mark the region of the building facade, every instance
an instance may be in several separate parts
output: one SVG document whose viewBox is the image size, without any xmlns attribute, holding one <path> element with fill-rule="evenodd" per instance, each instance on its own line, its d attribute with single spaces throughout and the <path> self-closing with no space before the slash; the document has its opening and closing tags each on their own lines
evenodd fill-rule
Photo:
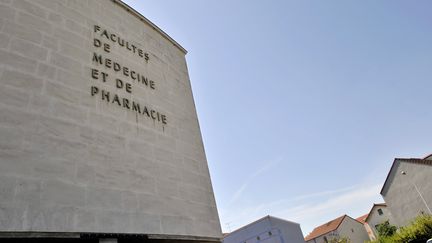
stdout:
<svg viewBox="0 0 432 243">
<path fill-rule="evenodd" d="M 46 237 L 94 240 L 105 238 L 119 239 L 138 238 L 149 241 L 180 240 L 199 242 L 217 242 L 222 238 L 221 230 L 185 59 L 186 50 L 143 16 L 119 0 L 94 0 L 90 1 L 72 0 L 10 0 L 0 2 L 0 234 L 1 238 Z"/>
<path fill-rule="evenodd" d="M 325 243 L 329 242 L 333 239 L 338 239 L 345 238 L 349 239 L 353 243 L 362 243 L 367 240 L 369 240 L 369 237 L 362 223 L 352 218 L 347 215 L 344 215 L 317 227 L 309 234 L 305 238 L 306 243 Z"/>
<path fill-rule="evenodd" d="M 406 226 L 412 220 L 421 214 L 432 214 L 432 185 L 431 181 L 432 175 L 432 156 L 428 156 L 422 159 L 409 158 L 409 159 L 396 158 L 393 163 L 382 189 L 381 194 L 384 199 L 393 219 L 393 223 L 398 226 Z"/>
<path fill-rule="evenodd" d="M 373 240 L 377 239 L 379 234 L 378 233 L 377 229 L 378 225 L 382 224 L 388 221 L 390 225 L 393 225 L 394 223 L 391 213 L 388 209 L 386 204 L 385 203 L 382 203 L 378 204 L 374 204 L 365 220 L 365 227 L 369 228 L 371 232 L 370 236 L 369 234 L 371 240 Z"/>
<path fill-rule="evenodd" d="M 304 243 L 303 235 L 299 224 L 271 216 L 267 216 L 260 219 L 228 234 L 224 236 L 223 243 Z"/>
<path fill-rule="evenodd" d="M 370 240 L 374 240 L 376 239 L 375 235 L 373 231 L 369 225 L 369 224 L 366 223 L 365 219 L 367 218 L 368 214 L 365 214 L 358 218 L 356 218 L 356 220 L 362 223 L 368 235 Z"/>
</svg>

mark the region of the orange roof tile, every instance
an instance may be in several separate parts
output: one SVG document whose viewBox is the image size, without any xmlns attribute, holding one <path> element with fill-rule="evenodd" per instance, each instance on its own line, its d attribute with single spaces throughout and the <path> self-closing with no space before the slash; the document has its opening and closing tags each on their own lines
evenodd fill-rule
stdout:
<svg viewBox="0 0 432 243">
<path fill-rule="evenodd" d="M 355 219 L 358 221 L 364 224 L 366 221 L 365 221 L 369 214 L 369 213 L 366 214 L 361 216 Z"/>
<path fill-rule="evenodd" d="M 315 228 L 312 232 L 305 237 L 305 241 L 309 241 L 309 240 L 313 239 L 330 232 L 337 229 L 343 220 L 347 215 L 342 215 L 344 216 L 339 217 L 324 224 Z"/>
</svg>

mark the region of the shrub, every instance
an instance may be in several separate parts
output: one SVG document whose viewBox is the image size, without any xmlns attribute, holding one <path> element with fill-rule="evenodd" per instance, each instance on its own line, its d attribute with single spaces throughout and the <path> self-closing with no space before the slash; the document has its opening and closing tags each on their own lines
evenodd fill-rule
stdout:
<svg viewBox="0 0 432 243">
<path fill-rule="evenodd" d="M 379 235 L 377 240 L 371 242 L 373 243 L 415 243 L 426 242 L 427 239 L 432 238 L 432 215 L 420 215 L 406 227 L 402 227 L 391 236 Z"/>
<path fill-rule="evenodd" d="M 349 243 L 351 242 L 348 238 L 344 237 L 340 238 L 333 238 L 329 241 L 327 242 L 330 243 Z"/>
<path fill-rule="evenodd" d="M 400 230 L 394 237 L 395 242 L 418 242 L 416 241 L 426 242 L 427 239 L 432 238 L 432 216 L 430 215 L 423 215 L 418 217 L 417 217 L 411 224 L 406 227 L 402 227 Z"/>
<path fill-rule="evenodd" d="M 392 225 L 391 226 L 388 220 L 378 225 L 377 226 L 378 236 L 381 237 L 388 237 L 392 236 L 396 232 L 397 228 L 396 226 Z"/>
</svg>

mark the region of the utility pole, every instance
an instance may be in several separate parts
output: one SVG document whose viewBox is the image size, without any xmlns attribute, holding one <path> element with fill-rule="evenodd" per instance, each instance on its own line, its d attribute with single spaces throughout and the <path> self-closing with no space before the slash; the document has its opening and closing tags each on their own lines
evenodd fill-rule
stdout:
<svg viewBox="0 0 432 243">
<path fill-rule="evenodd" d="M 229 231 L 230 234 L 231 232 L 231 225 L 230 227 L 231 222 L 229 222 L 225 223 L 225 224 Z"/>
</svg>

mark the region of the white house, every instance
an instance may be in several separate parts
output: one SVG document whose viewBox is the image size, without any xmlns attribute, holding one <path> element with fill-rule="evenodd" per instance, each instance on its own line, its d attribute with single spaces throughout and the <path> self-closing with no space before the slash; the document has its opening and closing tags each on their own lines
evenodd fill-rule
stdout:
<svg viewBox="0 0 432 243">
<path fill-rule="evenodd" d="M 394 224 L 398 226 L 404 226 L 420 214 L 432 214 L 432 154 L 422 159 L 414 158 L 405 159 L 397 158 L 394 161 L 381 191 L 381 194 L 385 201 L 388 209 L 391 213 Z"/>
<path fill-rule="evenodd" d="M 368 214 L 365 214 L 360 217 L 356 218 L 356 220 L 362 223 L 365 228 L 366 231 L 368 235 L 370 240 L 375 240 L 376 238 L 374 233 L 370 226 L 367 224 L 365 220 L 368 216 Z"/>
<path fill-rule="evenodd" d="M 381 224 L 387 221 L 392 225 L 394 224 L 394 220 L 393 220 L 390 212 L 387 208 L 386 204 L 384 203 L 380 203 L 376 204 L 373 204 L 373 205 L 370 211 L 366 214 L 358 218 L 355 219 L 360 222 L 362 222 L 369 236 L 370 240 L 376 240 L 378 236 L 377 228 L 379 224 Z"/>
<path fill-rule="evenodd" d="M 392 225 L 394 224 L 394 221 L 392 217 L 391 213 L 388 209 L 386 204 L 384 203 L 380 203 L 378 204 L 374 204 L 370 211 L 368 215 L 365 219 L 365 223 L 370 227 L 371 231 L 373 234 L 373 236 L 370 235 L 371 240 L 375 240 L 378 236 L 378 232 L 377 229 L 378 225 L 383 223 L 387 221 Z"/>
<path fill-rule="evenodd" d="M 304 243 L 303 235 L 299 224 L 271 216 L 267 216 L 240 228 L 224 236 L 223 243 Z"/>
<path fill-rule="evenodd" d="M 344 215 L 315 228 L 310 234 L 305 237 L 305 241 L 308 243 L 328 243 L 331 239 L 336 238 L 336 239 L 345 237 L 351 240 L 351 243 L 362 243 L 366 240 L 369 240 L 369 237 L 362 223 L 354 219 L 347 215 Z"/>
</svg>

